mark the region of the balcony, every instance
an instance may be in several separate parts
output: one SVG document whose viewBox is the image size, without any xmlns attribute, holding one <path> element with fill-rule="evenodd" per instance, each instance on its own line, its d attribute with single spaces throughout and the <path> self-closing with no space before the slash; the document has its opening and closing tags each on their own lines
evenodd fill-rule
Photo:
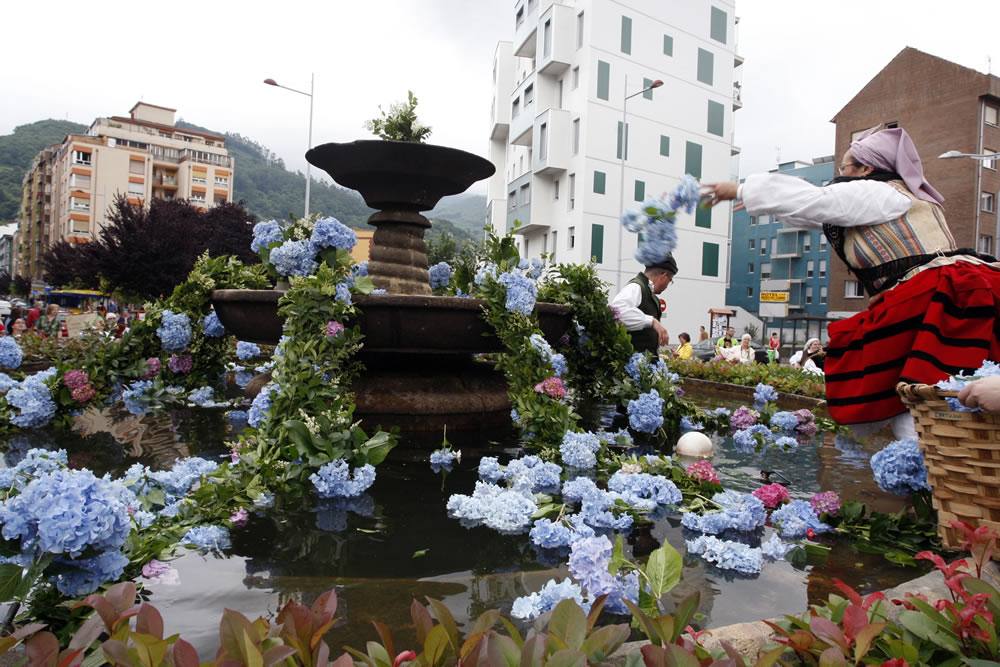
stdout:
<svg viewBox="0 0 1000 667">
<path fill-rule="evenodd" d="M 738 81 L 733 81 L 733 100 L 732 107 L 734 111 L 741 109 L 743 105 L 741 98 L 741 83 Z"/>
<path fill-rule="evenodd" d="M 778 231 L 777 240 L 777 245 L 774 252 L 771 256 L 772 259 L 796 259 L 801 257 L 802 251 L 800 245 L 800 240 L 801 230 L 793 229 L 782 229 Z"/>
<path fill-rule="evenodd" d="M 734 67 L 740 67 L 745 61 L 744 57 L 738 53 L 734 53 Z"/>
<path fill-rule="evenodd" d="M 536 59 L 536 67 L 539 72 L 549 75 L 557 75 L 565 71 L 570 66 L 575 49 L 575 20 L 572 7 L 560 4 L 552 4 L 542 12 L 538 21 L 539 28 L 536 32 L 536 52 L 541 55 Z"/>
<path fill-rule="evenodd" d="M 532 134 L 534 138 L 532 168 L 537 175 L 555 175 L 565 171 L 569 168 L 571 161 L 571 120 L 569 110 L 548 109 L 536 117 Z"/>
<path fill-rule="evenodd" d="M 534 57 L 536 52 L 536 36 L 538 24 L 538 0 L 519 0 L 515 6 L 515 30 L 513 44 L 513 54 L 520 57 Z"/>
<path fill-rule="evenodd" d="M 510 42 L 500 42 L 497 46 L 494 57 L 494 75 L 493 98 L 491 109 L 490 140 L 506 139 L 509 133 L 511 117 L 511 93 L 514 88 L 514 63 Z"/>
<path fill-rule="evenodd" d="M 509 143 L 519 145 L 528 146 L 532 145 L 532 133 L 537 107 L 537 74 L 531 73 L 516 88 L 508 104 L 512 107 L 515 100 L 517 104 L 516 113 L 512 109 L 509 130 Z"/>
<path fill-rule="evenodd" d="M 536 228 L 531 219 L 532 207 L 532 195 L 531 191 L 532 173 L 528 172 L 509 183 L 507 189 L 508 193 L 507 206 L 506 231 L 509 232 L 513 229 L 515 220 L 519 222 L 518 233 L 529 231 Z M 512 199 L 510 192 L 515 193 Z"/>
</svg>

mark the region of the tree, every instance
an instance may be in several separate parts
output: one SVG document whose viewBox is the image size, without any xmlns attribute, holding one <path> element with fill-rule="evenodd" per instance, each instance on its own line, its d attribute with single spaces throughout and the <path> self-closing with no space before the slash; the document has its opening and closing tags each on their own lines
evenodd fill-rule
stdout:
<svg viewBox="0 0 1000 667">
<path fill-rule="evenodd" d="M 0 273 L 0 295 L 6 295 L 10 293 L 12 282 L 12 278 L 8 272 L 4 271 Z"/>
<path fill-rule="evenodd" d="M 16 296 L 20 296 L 27 299 L 30 295 L 31 289 L 31 278 L 21 275 L 17 275 L 13 277 L 12 286 L 12 293 Z"/>
<path fill-rule="evenodd" d="M 43 268 L 46 283 L 54 287 L 74 287 L 86 289 L 99 289 L 100 279 L 95 260 L 93 244 L 73 244 L 61 239 L 46 250 L 40 260 Z"/>
</svg>

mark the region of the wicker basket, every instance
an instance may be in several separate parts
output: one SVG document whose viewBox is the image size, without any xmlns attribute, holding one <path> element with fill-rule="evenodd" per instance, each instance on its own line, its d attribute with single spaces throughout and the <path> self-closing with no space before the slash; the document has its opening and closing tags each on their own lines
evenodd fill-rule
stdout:
<svg viewBox="0 0 1000 667">
<path fill-rule="evenodd" d="M 961 538 L 958 532 L 949 526 L 951 520 L 960 519 L 975 525 L 988 525 L 1000 531 L 1000 413 L 952 411 L 944 398 L 957 396 L 957 392 L 944 391 L 930 385 L 898 383 L 896 390 L 914 418 L 932 489 L 933 504 L 938 513 L 939 533 L 945 547 L 960 549 Z"/>
</svg>

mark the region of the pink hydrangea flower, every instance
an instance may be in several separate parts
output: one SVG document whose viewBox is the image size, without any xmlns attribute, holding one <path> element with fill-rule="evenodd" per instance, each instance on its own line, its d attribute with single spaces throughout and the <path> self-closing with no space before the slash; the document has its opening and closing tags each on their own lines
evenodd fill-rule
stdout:
<svg viewBox="0 0 1000 667">
<path fill-rule="evenodd" d="M 143 377 L 145 379 L 151 379 L 160 373 L 162 365 L 160 359 L 156 357 L 151 357 L 146 360 L 146 371 Z"/>
<path fill-rule="evenodd" d="M 240 508 L 230 516 L 230 522 L 237 527 L 242 527 L 246 525 L 249 515 L 248 511 L 244 508 Z"/>
<path fill-rule="evenodd" d="M 817 433 L 818 429 L 817 425 L 813 422 L 808 422 L 804 423 L 800 423 L 796 428 L 797 433 L 803 436 L 812 437 Z"/>
<path fill-rule="evenodd" d="M 720 483 L 719 478 L 710 461 L 703 459 L 687 465 L 686 471 L 689 476 L 697 480 L 716 484 Z"/>
<path fill-rule="evenodd" d="M 800 424 L 811 423 L 815 421 L 815 415 L 809 409 L 803 408 L 793 412 L 798 419 Z"/>
<path fill-rule="evenodd" d="M 344 325 L 336 320 L 331 320 L 327 322 L 325 333 L 327 337 L 335 337 L 342 333 L 345 329 Z"/>
<path fill-rule="evenodd" d="M 841 507 L 842 503 L 838 494 L 834 491 L 827 491 L 814 494 L 809 501 L 817 515 L 821 515 L 825 513 L 831 515 L 836 515 Z"/>
<path fill-rule="evenodd" d="M 156 578 L 168 573 L 172 567 L 165 563 L 155 559 L 153 559 L 144 565 L 142 569 L 142 575 L 147 578 Z"/>
<path fill-rule="evenodd" d="M 73 369 L 65 373 L 63 377 L 63 382 L 66 387 L 72 390 L 82 387 L 89 383 L 89 377 L 85 370 L 79 369 Z"/>
<path fill-rule="evenodd" d="M 191 354 L 182 354 L 184 355 L 172 354 L 168 362 L 168 368 L 174 373 L 183 375 L 189 373 L 193 367 L 193 360 Z"/>
<path fill-rule="evenodd" d="M 561 379 L 552 375 L 534 386 L 534 390 L 539 393 L 542 393 L 556 399 L 563 399 L 566 395 L 566 389 Z"/>
<path fill-rule="evenodd" d="M 621 322 L 621 314 L 619 309 L 613 306 L 609 306 L 613 318 L 615 322 Z"/>
<path fill-rule="evenodd" d="M 74 388 L 71 393 L 73 399 L 79 403 L 85 403 L 91 400 L 96 394 L 96 390 L 88 383 Z"/>
<path fill-rule="evenodd" d="M 742 406 L 733 412 L 730 418 L 731 427 L 736 430 L 742 430 L 750 427 L 757 423 L 759 416 L 758 412 L 745 406 Z"/>
<path fill-rule="evenodd" d="M 767 509 L 775 509 L 786 502 L 790 501 L 790 495 L 786 487 L 778 483 L 773 483 L 758 488 L 753 491 L 752 495 L 760 500 Z"/>
</svg>

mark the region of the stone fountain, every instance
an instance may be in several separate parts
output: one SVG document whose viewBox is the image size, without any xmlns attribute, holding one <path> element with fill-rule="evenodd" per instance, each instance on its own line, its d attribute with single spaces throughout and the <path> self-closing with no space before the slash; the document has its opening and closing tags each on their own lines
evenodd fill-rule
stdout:
<svg viewBox="0 0 1000 667">
<path fill-rule="evenodd" d="M 326 171 L 339 184 L 359 191 L 368 206 L 377 210 L 368 220 L 375 228 L 367 270 L 375 285 L 388 293 L 356 298 L 364 345 L 359 357 L 365 367 L 354 387 L 358 415 L 367 425 L 398 426 L 407 432 L 440 432 L 443 427 L 465 431 L 497 428 L 508 425 L 510 405 L 503 376 L 489 364 L 476 359 L 476 354 L 501 351 L 501 345 L 482 316 L 482 300 L 431 295 L 424 235 L 431 224 L 421 212 L 431 210 L 443 196 L 461 193 L 476 182 L 492 175 L 496 169 L 488 160 L 460 150 L 425 144 L 373 140 L 319 145 L 306 153 L 308 162 Z M 282 322 L 276 311 L 280 290 L 218 290 L 213 293 L 214 307 L 227 330 L 242 340 L 275 345 L 281 336 Z M 535 307 L 544 336 L 553 344 L 565 333 L 571 320 L 568 306 L 540 303 Z"/>
</svg>

